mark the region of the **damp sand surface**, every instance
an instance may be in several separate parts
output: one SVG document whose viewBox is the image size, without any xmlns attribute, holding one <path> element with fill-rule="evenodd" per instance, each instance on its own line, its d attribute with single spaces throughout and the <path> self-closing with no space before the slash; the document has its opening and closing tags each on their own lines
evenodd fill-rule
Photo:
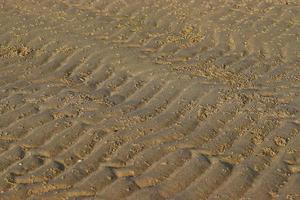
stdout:
<svg viewBox="0 0 300 200">
<path fill-rule="evenodd" d="M 300 198 L 300 4 L 298 0 L 255 0 L 247 1 L 217 0 L 103 0 L 0 0 L 0 200 L 40 199 L 47 200 L 78 199 L 125 200 L 188 200 L 283 199 L 296 200 Z"/>
</svg>

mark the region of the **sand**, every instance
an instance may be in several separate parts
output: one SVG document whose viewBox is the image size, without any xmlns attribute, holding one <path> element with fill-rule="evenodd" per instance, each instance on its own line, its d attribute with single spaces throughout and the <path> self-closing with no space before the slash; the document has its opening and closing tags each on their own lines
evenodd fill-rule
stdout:
<svg viewBox="0 0 300 200">
<path fill-rule="evenodd" d="M 186 200 L 220 199 L 224 200 L 247 199 L 300 199 L 300 1 L 293 0 L 120 0 L 0 0 L 0 200 L 47 199 L 161 200 L 165 199 Z"/>
</svg>

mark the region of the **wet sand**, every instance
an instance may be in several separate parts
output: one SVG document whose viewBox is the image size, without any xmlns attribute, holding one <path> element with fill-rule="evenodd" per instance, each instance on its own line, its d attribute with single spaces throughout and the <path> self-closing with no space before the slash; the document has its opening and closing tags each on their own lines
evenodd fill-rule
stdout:
<svg viewBox="0 0 300 200">
<path fill-rule="evenodd" d="M 221 0 L 101 0 L 0 0 L 0 199 L 44 199 L 162 200 L 166 199 L 181 200 L 220 199 L 224 200 L 247 199 L 300 199 L 300 4 L 299 0 L 251 0 L 247 1 Z"/>
</svg>

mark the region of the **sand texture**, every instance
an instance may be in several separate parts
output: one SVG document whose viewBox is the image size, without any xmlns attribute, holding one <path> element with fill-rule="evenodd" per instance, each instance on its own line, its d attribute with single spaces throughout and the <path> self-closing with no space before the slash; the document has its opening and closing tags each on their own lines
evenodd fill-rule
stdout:
<svg viewBox="0 0 300 200">
<path fill-rule="evenodd" d="M 94 200 L 237 200 L 300 199 L 300 0 L 0 0 L 0 200 Z"/>
</svg>

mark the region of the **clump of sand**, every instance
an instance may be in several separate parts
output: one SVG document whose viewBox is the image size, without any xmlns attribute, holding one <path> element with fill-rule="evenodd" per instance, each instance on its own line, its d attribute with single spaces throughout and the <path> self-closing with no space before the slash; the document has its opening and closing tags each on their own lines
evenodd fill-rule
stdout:
<svg viewBox="0 0 300 200">
<path fill-rule="evenodd" d="M 30 48 L 22 45 L 20 47 L 8 45 L 0 45 L 0 58 L 8 58 L 17 56 L 24 57 L 30 54 L 30 53 L 34 50 Z"/>
</svg>

